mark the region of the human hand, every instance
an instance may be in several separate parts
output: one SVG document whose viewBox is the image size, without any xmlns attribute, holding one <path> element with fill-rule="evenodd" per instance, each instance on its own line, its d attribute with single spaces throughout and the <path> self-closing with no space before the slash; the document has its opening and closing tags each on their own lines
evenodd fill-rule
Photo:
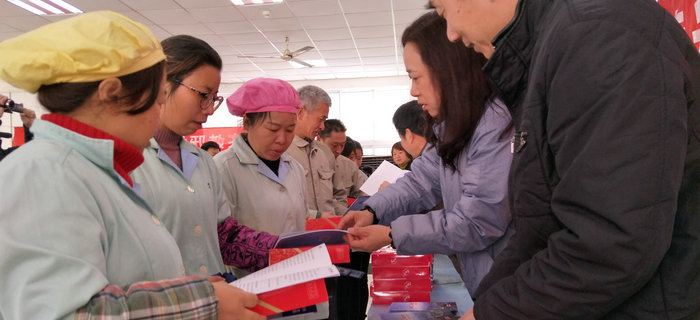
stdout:
<svg viewBox="0 0 700 320">
<path fill-rule="evenodd" d="M 342 230 L 346 229 L 350 227 L 360 227 L 364 226 L 371 225 L 374 220 L 374 215 L 366 209 L 361 211 L 350 211 L 346 213 L 340 221 L 337 228 Z"/>
<path fill-rule="evenodd" d="M 8 98 L 8 97 L 1 94 L 0 95 L 0 116 L 1 118 L 4 113 L 4 104 Z"/>
<path fill-rule="evenodd" d="M 389 236 L 391 229 L 390 227 L 382 225 L 371 225 L 369 226 L 348 228 L 348 234 L 344 236 L 344 237 L 352 249 L 368 252 L 373 252 L 387 245 L 391 244 L 392 240 Z"/>
<path fill-rule="evenodd" d="M 225 279 L 223 277 L 215 275 L 211 275 L 213 276 L 208 276 L 206 277 L 208 281 L 210 281 L 212 283 L 221 281 L 225 281 Z"/>
<path fill-rule="evenodd" d="M 391 184 L 390 182 L 386 181 L 385 181 L 381 183 L 378 189 L 378 191 L 381 191 Z"/>
<path fill-rule="evenodd" d="M 459 320 L 475 320 L 475 318 L 473 312 L 473 307 L 472 307 L 459 318 Z"/>
<path fill-rule="evenodd" d="M 24 126 L 28 128 L 31 127 L 31 126 L 36 118 L 36 114 L 33 110 L 25 108 L 24 109 L 24 110 L 20 115 L 21 120 Z"/>
<path fill-rule="evenodd" d="M 250 320 L 263 320 L 267 318 L 249 309 L 254 307 L 258 302 L 257 296 L 255 294 L 249 293 L 228 284 L 224 281 L 211 282 L 214 287 L 216 295 L 218 299 L 219 311 L 218 319 L 221 320 L 235 319 Z"/>
</svg>

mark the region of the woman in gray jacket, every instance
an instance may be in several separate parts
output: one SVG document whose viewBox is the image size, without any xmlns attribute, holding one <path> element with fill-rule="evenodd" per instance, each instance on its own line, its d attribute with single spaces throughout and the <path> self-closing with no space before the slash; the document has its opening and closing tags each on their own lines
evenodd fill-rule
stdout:
<svg viewBox="0 0 700 320">
<path fill-rule="evenodd" d="M 507 178 L 511 160 L 509 144 L 511 116 L 503 103 L 497 98 L 480 70 L 486 59 L 471 49 L 449 42 L 443 35 L 446 29 L 445 21 L 434 13 L 428 13 L 421 17 L 406 29 L 402 39 L 406 69 L 412 81 L 411 93 L 431 116 L 432 128 L 426 135 L 430 143 L 422 155 L 413 161 L 410 173 L 365 201 L 365 210 L 349 212 L 340 223 L 341 228 L 351 227 L 347 239 L 352 247 L 359 250 L 372 251 L 391 243 L 399 254 L 456 254 L 460 265 L 460 273 L 469 291 L 473 292 L 490 268 L 495 257 L 505 245 L 512 229 L 507 200 Z M 432 208 L 442 201 L 445 209 L 430 211 L 426 214 L 414 214 Z M 380 224 L 368 226 L 374 222 Z"/>
</svg>

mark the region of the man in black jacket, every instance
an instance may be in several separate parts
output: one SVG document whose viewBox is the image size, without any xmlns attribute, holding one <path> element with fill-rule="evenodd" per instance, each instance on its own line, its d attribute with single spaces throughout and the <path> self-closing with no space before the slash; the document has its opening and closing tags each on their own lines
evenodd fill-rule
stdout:
<svg viewBox="0 0 700 320">
<path fill-rule="evenodd" d="M 697 50 L 672 16 L 652 0 L 430 0 L 438 13 L 448 21 L 447 36 L 453 41 L 461 41 L 489 58 L 483 72 L 498 86 L 514 117 L 516 131 L 512 148 L 514 155 L 510 176 L 510 200 L 516 232 L 474 295 L 475 305 L 462 319 L 593 319 L 700 319 L 700 58 Z"/>
</svg>

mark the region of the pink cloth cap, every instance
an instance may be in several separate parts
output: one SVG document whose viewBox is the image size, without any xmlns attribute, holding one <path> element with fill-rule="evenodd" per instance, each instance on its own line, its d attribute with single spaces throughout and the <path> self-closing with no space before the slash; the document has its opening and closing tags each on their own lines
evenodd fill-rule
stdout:
<svg viewBox="0 0 700 320">
<path fill-rule="evenodd" d="M 233 115 L 241 117 L 247 113 L 268 112 L 273 111 L 289 113 L 296 113 L 302 104 L 297 92 L 289 83 L 283 80 L 270 78 L 255 78 L 246 82 L 230 96 L 226 100 L 229 111 Z"/>
</svg>

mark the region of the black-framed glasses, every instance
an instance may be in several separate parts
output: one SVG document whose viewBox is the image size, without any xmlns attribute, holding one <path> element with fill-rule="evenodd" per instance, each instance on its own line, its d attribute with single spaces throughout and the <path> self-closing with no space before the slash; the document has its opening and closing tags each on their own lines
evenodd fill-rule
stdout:
<svg viewBox="0 0 700 320">
<path fill-rule="evenodd" d="M 213 93 L 208 93 L 200 91 L 199 90 L 180 81 L 177 81 L 177 83 L 191 90 L 199 95 L 201 99 L 200 106 L 202 110 L 207 110 L 213 105 L 214 112 L 222 103 L 224 98 L 220 96 L 216 96 L 216 93 L 212 92 Z"/>
</svg>

